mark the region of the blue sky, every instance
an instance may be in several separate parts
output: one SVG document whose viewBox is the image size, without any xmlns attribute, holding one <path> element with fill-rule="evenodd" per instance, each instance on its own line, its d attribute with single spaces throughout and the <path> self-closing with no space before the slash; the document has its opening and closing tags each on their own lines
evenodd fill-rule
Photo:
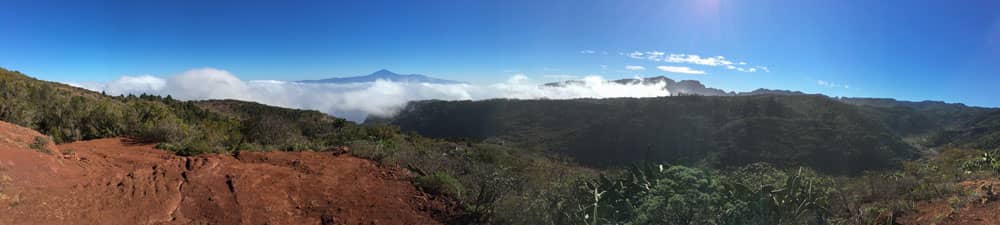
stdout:
<svg viewBox="0 0 1000 225">
<path fill-rule="evenodd" d="M 676 79 L 697 79 L 713 87 L 745 92 L 756 88 L 790 89 L 839 96 L 889 97 L 912 100 L 928 99 L 1000 107 L 1000 1 L 885 1 L 855 0 L 833 1 L 786 0 L 584 1 L 355 1 L 35 1 L 9 0 L 0 2 L 0 67 L 19 70 L 42 79 L 68 82 L 109 81 L 124 75 L 172 75 L 194 68 L 212 67 L 226 70 L 244 79 L 300 80 L 365 74 L 383 68 L 402 73 L 417 73 L 477 83 L 499 82 L 519 73 L 544 82 L 568 75 L 580 77 L 593 74 L 611 78 L 664 75 Z M 736 65 L 746 61 L 745 69 L 761 66 L 769 71 L 743 72 L 701 60 L 666 60 L 670 54 L 695 54 L 701 59 L 718 56 Z M 625 66 L 642 66 L 644 70 L 627 70 Z M 665 57 L 647 57 L 662 51 Z M 690 73 L 675 73 L 684 66 Z M 643 55 L 635 58 L 628 56 L 637 52 Z"/>
</svg>

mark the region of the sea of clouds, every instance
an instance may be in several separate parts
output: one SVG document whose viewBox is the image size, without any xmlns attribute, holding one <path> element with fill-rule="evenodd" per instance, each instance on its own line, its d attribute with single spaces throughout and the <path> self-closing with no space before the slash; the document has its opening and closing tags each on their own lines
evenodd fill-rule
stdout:
<svg viewBox="0 0 1000 225">
<path fill-rule="evenodd" d="M 75 84 L 81 87 L 96 91 L 103 91 L 110 95 L 131 94 L 141 94 L 168 95 L 181 100 L 230 99 L 259 102 L 270 105 L 293 108 L 317 110 L 354 121 L 362 121 L 369 115 L 390 116 L 402 109 L 409 101 L 434 99 L 443 100 L 476 100 L 502 98 L 513 99 L 563 99 L 586 98 L 641 97 L 669 96 L 669 92 L 664 88 L 666 83 L 650 84 L 621 84 L 610 82 L 599 76 L 587 76 L 581 85 L 569 85 L 561 87 L 544 86 L 523 75 L 514 75 L 505 82 L 484 85 L 466 84 L 441 84 L 396 82 L 383 80 L 373 82 L 342 84 L 299 83 L 295 82 L 270 80 L 253 80 L 245 81 L 225 70 L 208 68 L 190 70 L 167 78 L 149 75 L 137 76 L 125 76 L 107 83 Z"/>
</svg>

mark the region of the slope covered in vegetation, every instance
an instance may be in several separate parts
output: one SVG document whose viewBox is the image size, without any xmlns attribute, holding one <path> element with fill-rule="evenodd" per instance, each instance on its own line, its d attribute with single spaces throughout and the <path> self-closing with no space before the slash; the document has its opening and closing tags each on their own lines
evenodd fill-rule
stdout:
<svg viewBox="0 0 1000 225">
<path fill-rule="evenodd" d="M 40 131 L 50 136 L 58 143 L 109 137 L 128 136 L 138 141 L 162 143 L 160 147 L 188 155 L 206 152 L 224 152 L 253 149 L 325 149 L 345 144 L 349 140 L 369 138 L 376 131 L 314 111 L 294 110 L 256 104 L 239 104 L 221 111 L 210 102 L 195 102 L 174 100 L 170 96 L 165 97 L 146 95 L 110 96 L 76 87 L 34 79 L 18 72 L 0 69 L 0 116 L 0 120 L 6 121 Z M 243 113 L 234 116 L 235 112 Z"/>
<path fill-rule="evenodd" d="M 644 160 L 688 165 L 739 166 L 757 162 L 767 162 L 783 167 L 807 166 L 825 172 L 839 174 L 852 174 L 867 170 L 890 168 L 902 160 L 917 157 L 915 149 L 903 142 L 880 122 L 870 119 L 856 107 L 819 95 L 757 95 L 753 96 L 685 96 L 633 99 L 520 100 L 454 101 L 426 101 L 413 103 L 388 121 L 404 130 L 441 138 L 465 138 L 476 140 L 509 141 L 519 147 L 560 153 L 587 165 L 618 166 Z"/>
<path fill-rule="evenodd" d="M 880 98 L 838 98 L 839 101 L 858 106 L 863 114 L 874 120 L 882 122 L 887 127 L 898 135 L 920 137 L 934 134 L 947 129 L 959 129 L 972 120 L 993 110 L 986 108 L 972 107 L 956 103 L 951 104 L 937 101 L 930 101 L 914 102 Z"/>
<path fill-rule="evenodd" d="M 995 110 L 989 113 L 981 115 L 974 119 L 967 122 L 959 127 L 942 131 L 938 133 L 930 138 L 930 143 L 939 146 L 943 145 L 970 148 L 987 149 L 987 150 L 996 149 L 1000 149 L 1000 110 Z"/>
</svg>

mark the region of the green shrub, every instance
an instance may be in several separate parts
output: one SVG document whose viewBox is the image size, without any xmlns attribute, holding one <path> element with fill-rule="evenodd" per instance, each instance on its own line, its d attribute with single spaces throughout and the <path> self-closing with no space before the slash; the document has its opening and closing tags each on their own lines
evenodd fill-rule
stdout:
<svg viewBox="0 0 1000 225">
<path fill-rule="evenodd" d="M 192 156 L 207 153 L 216 153 L 217 151 L 209 144 L 203 141 L 191 141 L 193 142 L 181 143 L 162 143 L 157 145 L 157 148 L 173 151 L 178 155 L 183 156 Z"/>
<path fill-rule="evenodd" d="M 164 143 L 159 143 L 155 145 L 155 148 L 165 150 L 171 151 L 175 151 L 175 152 L 181 149 L 182 147 L 180 144 L 171 142 L 162 142 Z"/>
<path fill-rule="evenodd" d="M 49 143 L 48 139 L 45 138 L 40 136 L 36 136 L 33 142 L 28 146 L 32 149 L 42 153 L 50 154 L 52 152 L 46 147 Z"/>
<path fill-rule="evenodd" d="M 640 165 L 631 167 L 625 173 L 612 177 L 602 177 L 586 183 L 584 191 L 578 192 L 578 198 L 583 200 L 577 211 L 568 213 L 575 215 L 573 224 L 826 224 L 829 217 L 829 200 L 833 192 L 832 181 L 803 168 L 794 172 L 787 172 L 765 165 L 755 165 L 739 170 L 731 177 L 719 175 L 715 171 L 681 166 Z"/>
<path fill-rule="evenodd" d="M 299 143 L 296 143 L 285 146 L 282 150 L 285 151 L 298 151 L 315 150 L 316 148 L 308 144 Z"/>
<path fill-rule="evenodd" d="M 445 172 L 436 172 L 431 174 L 417 177 L 414 181 L 415 185 L 427 192 L 434 194 L 445 195 L 456 198 L 462 198 L 463 188 L 461 184 L 457 179 Z"/>
<path fill-rule="evenodd" d="M 962 166 L 963 169 L 969 172 L 988 171 L 992 172 L 994 176 L 995 175 L 1000 175 L 1000 149 L 994 151 L 982 153 L 981 157 L 976 158 L 965 161 Z"/>
</svg>

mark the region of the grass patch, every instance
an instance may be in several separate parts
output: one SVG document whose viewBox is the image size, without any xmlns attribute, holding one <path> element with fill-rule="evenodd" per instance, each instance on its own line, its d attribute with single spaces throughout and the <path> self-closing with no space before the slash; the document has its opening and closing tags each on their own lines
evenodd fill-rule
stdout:
<svg viewBox="0 0 1000 225">
<path fill-rule="evenodd" d="M 414 181 L 415 185 L 427 192 L 434 194 L 445 195 L 456 198 L 461 198 L 464 190 L 461 184 L 457 179 L 445 172 L 436 172 L 431 174 L 417 177 Z"/>
</svg>

